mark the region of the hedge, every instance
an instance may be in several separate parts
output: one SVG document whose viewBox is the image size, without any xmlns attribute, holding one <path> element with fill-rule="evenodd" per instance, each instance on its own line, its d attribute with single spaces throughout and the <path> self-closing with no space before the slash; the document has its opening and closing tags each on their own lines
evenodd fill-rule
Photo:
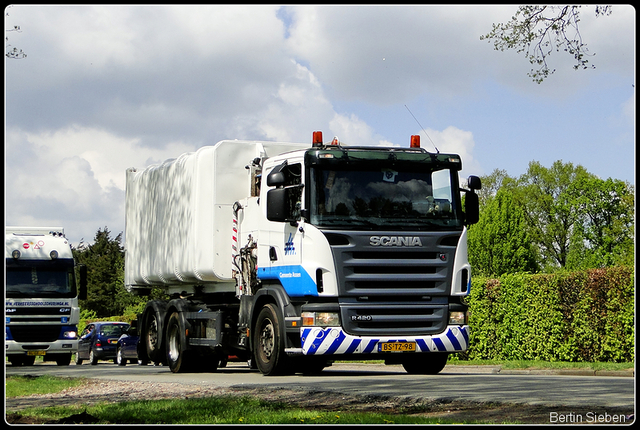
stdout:
<svg viewBox="0 0 640 430">
<path fill-rule="evenodd" d="M 503 275 L 498 279 L 474 278 L 468 302 L 470 306 L 470 347 L 463 359 L 526 360 L 604 362 L 632 362 L 634 358 L 634 269 L 630 267 L 610 268 L 548 275 L 516 274 Z"/>
</svg>

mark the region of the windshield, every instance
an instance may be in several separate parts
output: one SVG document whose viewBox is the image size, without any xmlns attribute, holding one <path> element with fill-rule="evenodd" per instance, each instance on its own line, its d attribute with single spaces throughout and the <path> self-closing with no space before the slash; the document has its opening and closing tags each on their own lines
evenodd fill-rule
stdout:
<svg viewBox="0 0 640 430">
<path fill-rule="evenodd" d="M 18 297 L 29 297 L 38 298 L 57 297 L 71 298 L 76 296 L 76 289 L 74 279 L 73 269 L 65 268 L 57 269 L 37 267 L 13 267 L 7 268 L 6 277 L 6 296 L 15 298 Z"/>
<path fill-rule="evenodd" d="M 452 185 L 452 176 L 458 173 L 449 169 L 416 171 L 418 169 L 402 171 L 391 168 L 380 168 L 365 170 L 345 170 L 323 169 L 318 166 L 311 169 L 312 180 L 311 195 L 311 223 L 318 226 L 333 227 L 362 228 L 415 229 L 424 230 L 462 228 L 462 215 L 458 207 L 459 202 L 458 189 Z"/>
</svg>

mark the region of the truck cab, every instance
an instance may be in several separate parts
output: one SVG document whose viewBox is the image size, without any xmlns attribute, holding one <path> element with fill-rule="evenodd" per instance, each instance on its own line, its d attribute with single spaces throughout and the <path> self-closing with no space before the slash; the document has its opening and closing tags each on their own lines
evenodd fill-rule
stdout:
<svg viewBox="0 0 640 430">
<path fill-rule="evenodd" d="M 68 365 L 78 346 L 77 326 L 79 319 L 78 298 L 86 298 L 86 268 L 80 268 L 80 282 L 76 281 L 76 266 L 69 243 L 65 237 L 63 228 L 45 228 L 7 227 L 5 247 L 6 277 L 5 287 L 6 355 L 13 365 L 32 365 L 36 357 L 41 356 L 47 361 L 56 361 L 58 365 Z"/>
</svg>

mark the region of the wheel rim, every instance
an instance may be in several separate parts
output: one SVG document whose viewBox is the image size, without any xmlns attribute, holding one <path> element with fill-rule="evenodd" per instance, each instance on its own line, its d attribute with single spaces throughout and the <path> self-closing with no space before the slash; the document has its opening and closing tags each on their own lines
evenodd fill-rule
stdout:
<svg viewBox="0 0 640 430">
<path fill-rule="evenodd" d="M 273 353 L 274 347 L 274 329 L 272 321 L 270 319 L 266 319 L 263 324 L 261 331 L 260 338 L 260 349 L 261 355 L 264 361 L 269 361 Z"/>
<path fill-rule="evenodd" d="M 147 339 L 148 349 L 151 351 L 155 351 L 158 347 L 158 324 L 157 319 L 155 315 L 153 315 L 149 324 L 147 332 Z"/>
<path fill-rule="evenodd" d="M 170 361 L 175 362 L 179 359 L 180 353 L 180 342 L 178 334 L 178 327 L 172 326 L 170 329 L 168 340 L 168 357 Z"/>
</svg>

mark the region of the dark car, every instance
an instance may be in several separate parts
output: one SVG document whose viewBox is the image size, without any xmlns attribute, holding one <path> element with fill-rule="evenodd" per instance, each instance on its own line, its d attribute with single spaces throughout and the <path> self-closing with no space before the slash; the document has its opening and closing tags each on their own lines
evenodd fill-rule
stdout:
<svg viewBox="0 0 640 430">
<path fill-rule="evenodd" d="M 133 364 L 138 363 L 142 365 L 148 364 L 146 360 L 139 359 L 138 346 L 139 336 L 135 327 L 130 327 L 118 340 L 116 348 L 116 362 L 118 365 L 125 366 L 128 361 Z"/>
<path fill-rule="evenodd" d="M 116 360 L 116 355 L 117 343 L 122 334 L 128 331 L 130 325 L 123 322 L 96 322 L 88 325 L 83 332 L 78 343 L 78 351 L 76 355 L 76 364 L 82 364 L 83 360 L 88 360 L 92 365 L 96 365 L 99 360 Z"/>
</svg>

